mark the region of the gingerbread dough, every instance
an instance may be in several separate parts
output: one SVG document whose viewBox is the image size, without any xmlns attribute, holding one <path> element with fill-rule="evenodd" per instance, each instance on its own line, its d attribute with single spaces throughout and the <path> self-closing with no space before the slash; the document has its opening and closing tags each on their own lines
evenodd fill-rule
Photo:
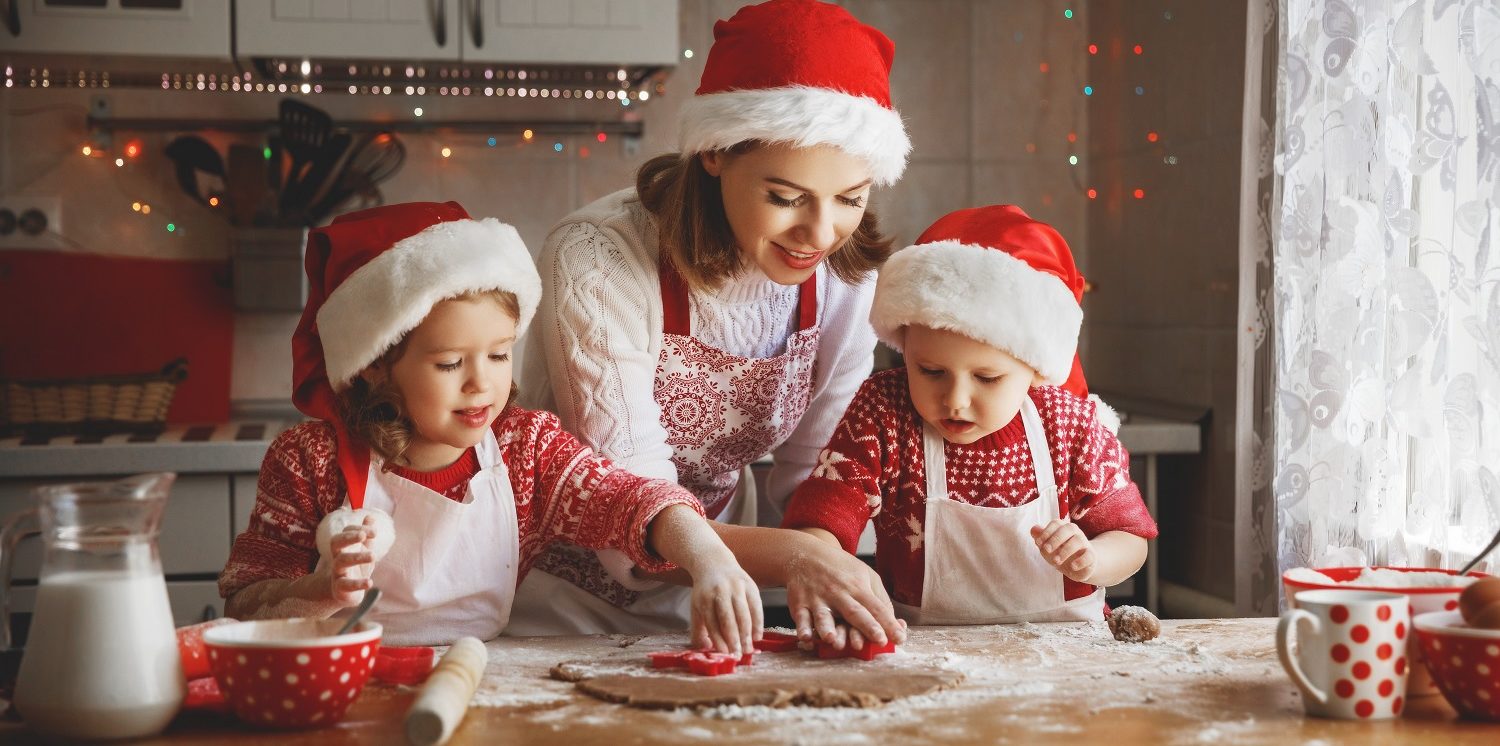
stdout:
<svg viewBox="0 0 1500 746">
<path fill-rule="evenodd" d="M 552 678 L 576 682 L 577 689 L 596 698 L 645 709 L 699 708 L 726 705 L 783 707 L 795 705 L 821 707 L 877 707 L 896 699 L 929 694 L 959 684 L 964 674 L 927 664 L 883 658 L 870 663 L 846 659 L 822 660 L 797 652 L 757 655 L 753 665 L 738 667 L 731 676 L 704 677 L 650 668 L 639 651 L 633 651 L 629 659 L 573 661 L 557 664 L 551 671 Z"/>
</svg>

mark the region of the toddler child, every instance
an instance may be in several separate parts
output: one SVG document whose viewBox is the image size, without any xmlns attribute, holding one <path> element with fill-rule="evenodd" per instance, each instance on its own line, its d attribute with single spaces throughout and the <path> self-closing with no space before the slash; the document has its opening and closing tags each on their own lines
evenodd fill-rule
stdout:
<svg viewBox="0 0 1500 746">
<path fill-rule="evenodd" d="M 229 617 L 345 616 L 372 584 L 383 593 L 368 617 L 382 624 L 387 645 L 447 644 L 463 635 L 492 639 L 506 627 L 517 584 L 544 548 L 558 541 L 623 551 L 644 570 L 667 571 L 678 565 L 693 579 L 692 632 L 695 645 L 741 654 L 761 632 L 759 591 L 712 530 L 693 494 L 670 482 L 637 477 L 614 467 L 561 429 L 555 415 L 513 407 L 511 350 L 531 319 L 540 297 L 540 279 L 515 229 L 492 219 L 473 220 L 456 202 L 396 204 L 346 215 L 309 235 L 306 258 L 310 297 L 294 336 L 294 403 L 312 419 L 277 436 L 264 461 L 248 529 L 237 537 L 219 583 Z"/>
<path fill-rule="evenodd" d="M 1157 529 L 1128 473 L 1128 455 L 1112 431 L 1118 419 L 1088 394 L 1075 356 L 1083 280 L 1061 235 L 1013 206 L 991 206 L 954 212 L 937 221 L 913 245 L 895 254 L 881 270 L 870 318 L 880 339 L 904 353 L 905 367 L 876 373 L 863 383 L 810 476 L 791 497 L 782 526 L 805 531 L 852 552 L 868 520 L 875 522 L 876 568 L 900 616 L 913 624 L 970 624 L 1099 619 L 1104 611 L 1103 589 L 1137 572 Z M 803 600 L 792 611 L 801 632 L 828 637 L 837 590 L 789 579 L 788 594 Z M 862 636 L 851 626 L 849 643 L 859 648 Z"/>
</svg>

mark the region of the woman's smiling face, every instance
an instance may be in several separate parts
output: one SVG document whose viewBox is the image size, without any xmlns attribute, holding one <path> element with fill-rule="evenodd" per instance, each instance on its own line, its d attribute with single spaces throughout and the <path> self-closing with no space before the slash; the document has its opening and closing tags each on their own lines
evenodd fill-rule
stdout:
<svg viewBox="0 0 1500 746">
<path fill-rule="evenodd" d="M 716 151 L 700 155 L 705 171 L 719 179 L 726 217 L 741 254 L 774 281 L 784 285 L 799 285 L 814 273 L 818 264 L 845 245 L 859 225 L 867 207 L 872 180 L 871 168 L 862 160 L 830 145 L 799 147 L 783 144 L 768 144 L 738 154 Z"/>
</svg>

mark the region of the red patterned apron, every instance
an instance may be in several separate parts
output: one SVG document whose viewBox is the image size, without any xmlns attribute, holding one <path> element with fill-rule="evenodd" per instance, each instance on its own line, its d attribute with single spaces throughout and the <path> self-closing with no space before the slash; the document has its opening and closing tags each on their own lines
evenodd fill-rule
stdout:
<svg viewBox="0 0 1500 746">
<path fill-rule="evenodd" d="M 818 342 L 816 273 L 800 286 L 796 328 L 781 354 L 767 358 L 742 357 L 709 346 L 691 337 L 691 308 L 688 288 L 671 263 L 663 260 L 659 266 L 664 317 L 662 347 L 655 376 L 654 391 L 680 483 L 700 499 L 708 516 L 734 521 L 755 515 L 740 504 L 725 512 L 732 502 L 755 497 L 738 483 L 746 466 L 788 439 L 807 409 L 811 395 Z M 682 630 L 688 624 L 690 588 L 638 581 L 628 588 L 615 578 L 627 569 L 620 552 L 600 551 L 615 573 L 607 572 L 594 552 L 566 544 L 548 549 L 524 583 L 508 635 L 625 633 Z"/>
</svg>

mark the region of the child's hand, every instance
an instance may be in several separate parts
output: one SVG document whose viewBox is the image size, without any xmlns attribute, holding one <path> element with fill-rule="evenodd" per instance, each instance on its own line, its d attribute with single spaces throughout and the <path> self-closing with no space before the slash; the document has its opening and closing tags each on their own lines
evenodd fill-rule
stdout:
<svg viewBox="0 0 1500 746">
<path fill-rule="evenodd" d="M 344 607 L 358 605 L 365 591 L 374 585 L 370 579 L 375 563 L 370 547 L 374 534 L 374 519 L 367 517 L 360 526 L 349 526 L 330 539 L 330 557 L 327 568 L 330 579 L 329 588 L 333 599 Z"/>
<path fill-rule="evenodd" d="M 1031 533 L 1043 557 L 1066 577 L 1080 583 L 1088 583 L 1094 572 L 1097 558 L 1093 546 L 1076 524 L 1066 520 L 1054 519 L 1044 526 L 1033 526 Z"/>
<path fill-rule="evenodd" d="M 741 656 L 754 650 L 754 642 L 763 636 L 763 611 L 758 586 L 734 559 L 732 554 L 724 551 L 724 561 L 704 564 L 693 577 L 691 600 L 691 638 L 695 647 L 702 649 L 708 648 Z"/>
</svg>

